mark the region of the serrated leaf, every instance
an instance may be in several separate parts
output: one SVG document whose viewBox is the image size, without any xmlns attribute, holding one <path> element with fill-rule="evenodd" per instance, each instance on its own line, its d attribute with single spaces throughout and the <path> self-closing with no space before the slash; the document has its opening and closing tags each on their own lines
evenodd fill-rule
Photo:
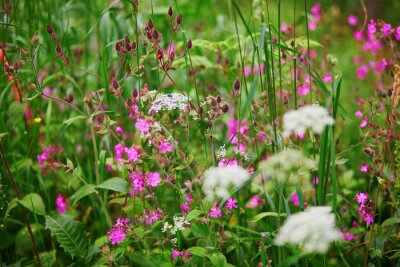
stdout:
<svg viewBox="0 0 400 267">
<path fill-rule="evenodd" d="M 287 216 L 286 213 L 283 213 L 279 214 L 275 212 L 263 212 L 259 214 L 258 214 L 252 218 L 253 222 L 256 222 L 266 217 L 285 217 Z"/>
<path fill-rule="evenodd" d="M 41 196 L 36 193 L 31 193 L 27 195 L 23 198 L 24 199 L 18 201 L 20 204 L 29 210 L 35 213 L 43 216 L 46 215 L 45 209 L 45 205 L 41 197 Z"/>
<path fill-rule="evenodd" d="M 60 215 L 56 215 L 56 217 L 46 216 L 46 229 L 49 229 L 51 231 L 51 235 L 55 237 L 60 245 L 72 258 L 76 257 L 81 259 L 85 259 L 88 257 L 89 247 L 89 240 L 84 230 L 82 225 L 78 222 L 74 221 L 72 216 L 62 214 Z"/>
<path fill-rule="evenodd" d="M 78 201 L 86 196 L 90 195 L 91 194 L 96 192 L 97 191 L 93 188 L 96 186 L 89 184 L 82 187 L 71 196 L 70 200 L 71 206 L 74 206 L 77 202 Z"/>
<path fill-rule="evenodd" d="M 125 180 L 121 178 L 117 177 L 114 177 L 109 179 L 97 186 L 97 188 L 107 189 L 110 190 L 125 193 L 129 192 L 129 183 Z"/>
<path fill-rule="evenodd" d="M 186 220 L 189 221 L 190 221 L 195 218 L 201 215 L 203 212 L 200 210 L 195 209 L 195 210 L 190 211 L 186 217 Z"/>
</svg>

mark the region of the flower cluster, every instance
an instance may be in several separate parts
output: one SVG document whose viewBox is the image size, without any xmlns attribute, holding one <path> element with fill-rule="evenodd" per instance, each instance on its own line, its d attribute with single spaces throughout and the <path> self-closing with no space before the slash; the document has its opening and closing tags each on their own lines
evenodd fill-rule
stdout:
<svg viewBox="0 0 400 267">
<path fill-rule="evenodd" d="M 51 165 L 54 161 L 54 157 L 56 156 L 57 152 L 57 150 L 51 145 L 47 146 L 49 147 L 43 147 L 42 152 L 42 153 L 37 156 L 38 161 L 40 165 L 42 168 L 45 167 L 45 163 L 47 163 Z"/>
<path fill-rule="evenodd" d="M 208 199 L 212 200 L 216 197 L 222 198 L 226 197 L 229 193 L 230 188 L 240 185 L 248 179 L 250 175 L 245 169 L 239 166 L 235 166 L 229 165 L 230 166 L 218 167 L 213 167 L 207 170 L 204 174 L 203 189 Z"/>
<path fill-rule="evenodd" d="M 368 194 L 363 192 L 355 194 L 355 198 L 356 202 L 359 204 L 359 213 L 362 217 L 362 218 L 368 226 L 374 222 L 374 214 L 375 206 L 372 200 L 368 200 Z"/>
<path fill-rule="evenodd" d="M 129 219 L 127 218 L 118 218 L 116 224 L 112 226 L 112 229 L 106 234 L 108 234 L 108 238 L 112 245 L 116 244 L 117 243 L 121 243 L 124 239 L 125 241 L 127 231 L 129 228 L 129 224 L 128 226 Z"/>
<path fill-rule="evenodd" d="M 181 94 L 177 93 L 172 93 L 170 94 L 161 94 L 157 96 L 156 100 L 153 101 L 151 106 L 149 110 L 149 114 L 151 114 L 154 112 L 158 112 L 162 110 L 163 109 L 170 111 L 171 110 L 178 109 L 181 111 L 185 111 L 183 110 L 187 109 L 190 98 Z"/>
<path fill-rule="evenodd" d="M 315 134 L 321 134 L 326 126 L 334 124 L 334 119 L 330 116 L 328 111 L 324 108 L 318 105 L 309 105 L 301 107 L 297 110 L 292 110 L 285 113 L 283 117 L 284 137 L 286 138 L 290 136 L 293 131 L 297 134 L 304 134 L 307 129 L 311 129 Z"/>
<path fill-rule="evenodd" d="M 139 153 L 140 149 L 139 148 L 125 147 L 121 144 L 119 144 L 115 146 L 115 155 L 116 159 L 119 163 L 119 166 L 122 170 L 122 166 L 125 164 L 131 164 L 138 161 L 140 156 Z M 125 161 L 124 156 L 125 154 L 127 158 Z"/>
<path fill-rule="evenodd" d="M 275 243 L 278 245 L 291 244 L 301 246 L 305 254 L 306 253 L 325 253 L 328 251 L 330 243 L 340 238 L 340 234 L 338 230 L 335 226 L 335 219 L 334 214 L 331 213 L 331 207 L 323 206 L 318 207 L 313 207 L 307 208 L 304 212 L 300 212 L 290 216 L 285 223 L 280 229 L 275 239 Z"/>
<path fill-rule="evenodd" d="M 144 174 L 140 171 L 133 171 L 129 169 L 128 170 L 130 177 L 132 186 L 131 189 L 131 195 L 134 196 L 138 193 L 143 191 L 145 185 L 150 186 L 148 187 L 154 188 L 159 184 L 160 184 L 162 180 L 160 174 L 157 172 L 150 172 L 146 174 Z"/>
<path fill-rule="evenodd" d="M 174 216 L 173 219 L 173 225 L 169 224 L 168 222 L 164 222 L 162 229 L 162 232 L 169 232 L 173 235 L 177 235 L 175 234 L 179 231 L 181 231 L 186 227 L 190 225 L 190 223 L 182 216 Z"/>
</svg>

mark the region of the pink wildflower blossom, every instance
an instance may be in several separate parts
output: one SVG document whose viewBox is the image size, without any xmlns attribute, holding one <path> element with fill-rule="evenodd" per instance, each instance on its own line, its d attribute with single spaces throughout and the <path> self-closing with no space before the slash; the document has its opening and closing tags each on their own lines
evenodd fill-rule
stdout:
<svg viewBox="0 0 400 267">
<path fill-rule="evenodd" d="M 358 18 L 356 16 L 352 15 L 351 14 L 348 18 L 348 24 L 351 26 L 356 26 L 358 22 Z"/>
<path fill-rule="evenodd" d="M 120 243 L 124 240 L 126 239 L 126 230 L 128 229 L 129 225 L 128 226 L 129 219 L 127 218 L 118 218 L 116 224 L 112 226 L 112 229 L 107 233 L 109 237 L 108 238 L 112 245 L 117 244 L 115 243 Z"/>
<path fill-rule="evenodd" d="M 374 221 L 374 220 L 373 216 L 369 213 L 368 213 L 364 215 L 363 219 L 366 223 L 368 225 L 372 224 Z"/>
<path fill-rule="evenodd" d="M 220 208 L 219 207 L 218 203 L 214 203 L 213 207 L 211 208 L 209 212 L 209 216 L 213 218 L 217 218 L 215 219 L 222 217 L 222 212 Z"/>
<path fill-rule="evenodd" d="M 231 210 L 235 208 L 238 208 L 237 201 L 237 200 L 230 197 L 227 201 L 226 204 L 227 209 Z"/>
<path fill-rule="evenodd" d="M 367 173 L 369 169 L 369 165 L 368 164 L 364 164 L 366 165 L 362 165 L 360 168 L 360 171 L 364 173 Z"/>
<path fill-rule="evenodd" d="M 148 123 L 145 119 L 142 119 L 138 118 L 136 123 L 135 124 L 135 128 L 139 130 L 141 133 L 146 134 L 148 131 L 149 133 L 150 127 Z"/>
<path fill-rule="evenodd" d="M 384 36 L 390 36 L 392 33 L 392 25 L 390 24 L 385 23 L 380 30 L 380 31 L 383 35 Z"/>
<path fill-rule="evenodd" d="M 300 204 L 297 192 L 294 192 L 290 198 L 289 200 L 295 205 L 293 206 L 297 206 L 297 208 Z"/>
<path fill-rule="evenodd" d="M 148 173 L 147 176 L 146 184 L 149 185 L 149 186 L 154 188 L 155 187 L 161 182 L 161 178 L 159 173 L 157 172 L 151 172 L 153 173 Z"/>
<path fill-rule="evenodd" d="M 362 193 L 357 193 L 355 197 L 356 200 L 358 204 L 365 204 L 368 198 L 368 194 L 366 193 L 360 192 Z"/>
<path fill-rule="evenodd" d="M 172 258 L 175 259 L 180 256 L 181 256 L 181 253 L 179 251 L 175 250 L 173 250 L 172 254 Z"/>
<path fill-rule="evenodd" d="M 161 153 L 165 154 L 169 152 L 174 150 L 174 146 L 170 143 L 166 141 L 163 139 L 162 139 L 159 144 L 158 148 Z"/>
<path fill-rule="evenodd" d="M 60 194 L 59 193 L 56 199 L 56 208 L 59 213 L 65 213 L 67 211 L 68 205 L 64 197 Z"/>
<path fill-rule="evenodd" d="M 363 128 L 367 126 L 368 124 L 368 120 L 365 116 L 364 118 L 361 122 L 360 124 L 360 128 Z"/>
</svg>

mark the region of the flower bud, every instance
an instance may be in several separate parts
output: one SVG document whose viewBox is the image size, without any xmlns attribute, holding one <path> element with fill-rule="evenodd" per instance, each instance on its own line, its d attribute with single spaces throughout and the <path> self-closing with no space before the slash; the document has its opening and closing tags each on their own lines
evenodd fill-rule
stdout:
<svg viewBox="0 0 400 267">
<path fill-rule="evenodd" d="M 169 7 L 168 12 L 169 17 L 170 17 L 174 14 L 173 13 L 172 7 Z"/>
<path fill-rule="evenodd" d="M 236 79 L 234 83 L 234 88 L 235 90 L 239 90 L 240 88 L 240 83 L 239 79 Z"/>
<path fill-rule="evenodd" d="M 46 29 L 47 33 L 52 34 L 53 32 L 53 30 L 51 26 L 49 25 L 47 25 Z"/>
</svg>

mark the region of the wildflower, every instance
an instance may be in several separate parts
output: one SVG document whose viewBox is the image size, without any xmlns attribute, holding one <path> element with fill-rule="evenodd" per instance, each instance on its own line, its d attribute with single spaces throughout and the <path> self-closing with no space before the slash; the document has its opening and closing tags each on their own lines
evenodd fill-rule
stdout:
<svg viewBox="0 0 400 267">
<path fill-rule="evenodd" d="M 263 204 L 264 202 L 264 200 L 259 198 L 259 196 L 257 195 L 253 195 L 250 199 L 248 203 L 246 203 L 246 208 L 249 208 L 253 209 Z"/>
<path fill-rule="evenodd" d="M 285 223 L 280 229 L 275 240 L 276 245 L 282 245 L 287 243 L 302 246 L 304 253 L 318 253 L 323 254 L 327 252 L 329 248 L 329 244 L 334 241 L 339 239 L 340 237 L 339 231 L 335 228 L 335 218 L 331 211 L 330 207 L 323 206 L 319 207 L 311 207 L 304 210 L 306 211 L 297 213 L 289 217 Z"/>
<path fill-rule="evenodd" d="M 380 30 L 380 31 L 383 35 L 384 36 L 390 36 L 392 33 L 392 25 L 390 24 L 385 23 Z"/>
<path fill-rule="evenodd" d="M 395 33 L 395 37 L 397 41 L 400 41 L 400 27 L 399 25 L 396 29 Z"/>
<path fill-rule="evenodd" d="M 203 190 L 209 200 L 213 199 L 216 197 L 224 198 L 225 196 L 229 195 L 229 191 L 230 187 L 234 187 L 239 185 L 245 182 L 249 178 L 249 174 L 246 170 L 239 166 L 230 166 L 218 167 L 213 167 L 207 170 L 204 174 Z"/>
<path fill-rule="evenodd" d="M 173 250 L 172 254 L 172 258 L 175 259 L 180 256 L 181 256 L 181 253 L 179 251 L 175 250 Z"/>
<path fill-rule="evenodd" d="M 360 80 L 364 80 L 365 79 L 367 74 L 369 70 L 369 67 L 366 65 L 364 65 L 362 66 L 358 68 L 357 67 L 356 74 Z"/>
<path fill-rule="evenodd" d="M 367 193 L 363 193 L 363 192 L 361 193 L 357 193 L 355 197 L 356 200 L 358 204 L 365 204 L 368 198 L 368 194 Z"/>
<path fill-rule="evenodd" d="M 56 208 L 59 213 L 65 213 L 68 207 L 68 205 L 64 197 L 60 194 L 59 193 L 56 199 Z"/>
<path fill-rule="evenodd" d="M 122 135 L 123 134 L 123 130 L 122 127 L 118 126 L 117 126 L 115 130 L 116 134 Z"/>
<path fill-rule="evenodd" d="M 284 33 L 288 31 L 288 26 L 286 22 L 283 22 L 281 25 L 281 30 L 280 28 L 281 32 L 285 32 Z"/>
<path fill-rule="evenodd" d="M 251 66 L 247 65 L 244 70 L 244 74 L 246 78 L 247 77 L 251 74 Z"/>
<path fill-rule="evenodd" d="M 179 231 L 180 231 L 184 230 L 185 226 L 190 225 L 190 223 L 182 216 L 174 216 L 173 218 L 174 224 L 172 225 L 167 222 L 164 223 L 162 228 L 162 232 L 172 232 L 170 233 L 174 235 Z"/>
<path fill-rule="evenodd" d="M 118 218 L 116 224 L 112 226 L 112 229 L 107 233 L 109 237 L 108 238 L 112 245 L 116 244 L 117 243 L 121 243 L 126 237 L 126 232 L 129 227 L 128 223 L 130 219 L 126 218 Z"/>
<path fill-rule="evenodd" d="M 323 82 L 326 83 L 330 83 L 332 82 L 332 78 L 331 74 L 327 73 L 325 73 L 322 79 Z"/>
<path fill-rule="evenodd" d="M 353 36 L 356 41 L 362 41 L 363 39 L 363 32 L 361 30 L 357 30 L 355 31 Z"/>
<path fill-rule="evenodd" d="M 45 166 L 45 162 L 49 162 L 51 163 L 57 152 L 55 148 L 51 145 L 47 146 L 49 147 L 43 147 L 42 152 L 41 154 L 37 156 L 38 161 L 40 166 L 43 167 Z"/>
<path fill-rule="evenodd" d="M 166 153 L 174 150 L 174 146 L 170 143 L 166 141 L 164 140 L 166 139 L 162 139 L 159 144 L 158 148 L 161 153 L 166 154 Z"/>
<path fill-rule="evenodd" d="M 355 117 L 356 116 L 361 119 L 363 116 L 362 112 L 360 111 L 356 111 L 355 113 Z"/>
<path fill-rule="evenodd" d="M 293 131 L 297 134 L 304 133 L 309 127 L 314 133 L 321 134 L 326 126 L 334 124 L 334 119 L 330 116 L 328 111 L 324 108 L 318 105 L 309 105 L 301 107 L 297 110 L 292 110 L 285 113 L 283 117 L 284 135 L 285 138 L 289 136 Z"/>
<path fill-rule="evenodd" d="M 369 35 L 373 35 L 376 31 L 376 22 L 375 24 L 374 20 L 370 20 L 370 23 L 368 25 L 368 33 Z"/>
<path fill-rule="evenodd" d="M 227 201 L 226 204 L 227 209 L 231 210 L 235 208 L 238 208 L 237 201 L 237 200 L 230 197 Z"/>
<path fill-rule="evenodd" d="M 352 15 L 351 14 L 348 18 L 348 24 L 351 26 L 356 26 L 358 22 L 358 18 L 356 16 Z"/>
<path fill-rule="evenodd" d="M 157 172 L 151 172 L 153 173 L 148 173 L 147 176 L 146 184 L 149 185 L 149 186 L 154 188 L 155 187 L 161 182 L 161 178 L 159 173 Z"/>
<path fill-rule="evenodd" d="M 289 200 L 295 205 L 293 206 L 297 206 L 297 208 L 300 204 L 297 192 L 294 192 L 290 198 Z"/>
<path fill-rule="evenodd" d="M 159 214 L 156 212 L 150 212 L 150 214 L 145 214 L 144 216 L 146 225 L 147 223 L 148 225 L 153 223 L 154 222 L 158 221 L 159 217 Z"/>
<path fill-rule="evenodd" d="M 132 182 L 131 195 L 134 196 L 137 194 L 137 193 L 142 191 L 144 187 L 145 181 L 143 174 L 141 171 L 134 171 L 128 170 L 130 174 L 131 184 Z"/>
<path fill-rule="evenodd" d="M 169 94 L 162 94 L 158 95 L 157 99 L 153 101 L 153 102 L 149 110 L 149 115 L 153 112 L 158 112 L 163 109 L 165 109 L 169 111 L 171 110 L 178 109 L 182 111 L 183 111 L 187 108 L 190 98 L 178 93 L 173 93 Z"/>
<path fill-rule="evenodd" d="M 299 95 L 305 96 L 306 95 L 310 92 L 310 85 L 308 84 L 303 84 L 305 85 L 301 85 L 298 87 L 298 91 Z"/>
<path fill-rule="evenodd" d="M 227 152 L 225 148 L 225 144 L 222 146 L 220 146 L 217 152 L 217 158 L 220 159 L 224 157 L 225 157 L 225 156 Z"/>
<path fill-rule="evenodd" d="M 360 167 L 360 171 L 364 173 L 367 173 L 369 169 L 369 165 L 367 164 L 365 164 Z"/>
<path fill-rule="evenodd" d="M 125 147 L 121 144 L 119 144 L 115 146 L 115 155 L 116 159 L 119 163 L 120 168 L 122 169 L 123 164 L 129 164 L 133 162 L 137 162 L 139 159 L 139 153 L 140 149 L 138 148 L 133 148 Z M 124 154 L 126 154 L 128 161 L 124 161 Z"/>
<path fill-rule="evenodd" d="M 374 219 L 372 215 L 368 213 L 363 217 L 363 219 L 366 223 L 368 225 L 372 224 L 374 221 Z"/>
<path fill-rule="evenodd" d="M 214 203 L 213 207 L 210 209 L 209 214 L 210 217 L 218 219 L 218 218 L 222 217 L 222 212 L 220 208 L 219 207 L 218 203 Z"/>
<path fill-rule="evenodd" d="M 360 124 L 360 128 L 363 128 L 367 126 L 368 124 L 368 120 L 365 116 L 364 118 L 361 122 Z"/>
<path fill-rule="evenodd" d="M 141 132 L 139 133 L 145 134 L 150 131 L 150 127 L 147 121 L 144 119 L 137 118 L 137 122 L 135 124 L 135 128 L 139 130 Z"/>
</svg>

